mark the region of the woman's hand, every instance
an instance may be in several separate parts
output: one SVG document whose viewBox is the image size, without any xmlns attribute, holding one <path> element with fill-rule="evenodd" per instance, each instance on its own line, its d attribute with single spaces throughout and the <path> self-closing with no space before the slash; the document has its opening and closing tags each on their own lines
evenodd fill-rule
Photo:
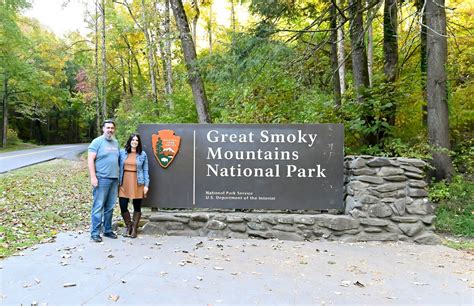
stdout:
<svg viewBox="0 0 474 306">
<path fill-rule="evenodd" d="M 147 195 L 149 189 L 146 185 L 144 188 L 144 196 L 146 199 Z"/>
</svg>

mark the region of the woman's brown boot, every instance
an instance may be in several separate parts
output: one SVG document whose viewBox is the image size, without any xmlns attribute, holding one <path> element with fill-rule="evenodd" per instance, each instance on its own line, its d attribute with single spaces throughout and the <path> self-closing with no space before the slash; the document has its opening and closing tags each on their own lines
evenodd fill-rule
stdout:
<svg viewBox="0 0 474 306">
<path fill-rule="evenodd" d="M 135 212 L 134 210 L 133 217 L 133 224 L 131 233 L 130 237 L 132 238 L 136 238 L 137 236 L 139 223 L 141 216 L 141 212 Z"/>
<path fill-rule="evenodd" d="M 125 225 L 124 236 L 126 236 L 126 237 L 131 235 L 133 226 L 133 221 L 132 223 L 130 212 L 128 211 L 124 212 L 126 213 L 122 213 L 122 215 Z"/>
</svg>

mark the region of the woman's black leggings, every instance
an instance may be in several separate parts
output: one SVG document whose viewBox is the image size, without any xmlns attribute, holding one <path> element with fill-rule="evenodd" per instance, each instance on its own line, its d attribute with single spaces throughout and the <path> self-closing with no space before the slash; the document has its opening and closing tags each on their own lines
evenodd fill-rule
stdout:
<svg viewBox="0 0 474 306">
<path fill-rule="evenodd" d="M 127 198 L 119 197 L 119 202 L 121 213 L 124 213 L 128 211 L 128 205 L 129 199 Z M 141 207 L 142 199 L 133 199 L 132 204 L 133 202 L 134 211 L 137 212 L 141 212 Z"/>
</svg>

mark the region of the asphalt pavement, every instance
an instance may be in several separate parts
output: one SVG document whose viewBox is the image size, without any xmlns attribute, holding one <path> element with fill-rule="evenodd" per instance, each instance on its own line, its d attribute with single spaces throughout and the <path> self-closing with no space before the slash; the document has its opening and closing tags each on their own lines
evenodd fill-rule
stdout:
<svg viewBox="0 0 474 306">
<path fill-rule="evenodd" d="M 323 241 L 305 242 L 270 240 L 213 239 L 202 237 L 152 236 L 143 235 L 136 239 L 121 238 L 115 240 L 105 238 L 102 243 L 90 242 L 88 233 L 59 233 L 54 242 L 37 245 L 19 254 L 0 261 L 1 284 L 0 293 L 0 305 L 91 305 L 95 304 L 108 305 L 120 304 L 151 305 L 338 305 L 346 304 L 361 305 L 397 305 L 418 304 L 473 305 L 473 254 L 440 246 L 417 245 L 403 242 L 391 243 L 348 243 Z"/>
<path fill-rule="evenodd" d="M 38 148 L 2 153 L 0 153 L 0 173 L 4 173 L 13 170 L 39 163 L 44 162 L 58 158 L 74 160 L 78 160 L 78 155 L 87 150 L 88 144 L 68 144 L 66 145 L 55 145 L 43 146 Z"/>
</svg>

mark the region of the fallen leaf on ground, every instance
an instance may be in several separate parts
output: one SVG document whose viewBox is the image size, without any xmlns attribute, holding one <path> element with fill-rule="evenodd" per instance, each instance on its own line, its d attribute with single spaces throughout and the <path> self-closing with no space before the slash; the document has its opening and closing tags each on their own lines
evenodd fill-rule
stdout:
<svg viewBox="0 0 474 306">
<path fill-rule="evenodd" d="M 418 282 L 412 282 L 413 284 L 422 286 L 427 285 L 428 285 L 428 283 Z"/>
<path fill-rule="evenodd" d="M 365 287 L 365 285 L 358 281 L 357 281 L 353 283 L 354 285 L 363 288 L 361 287 Z"/>
<path fill-rule="evenodd" d="M 111 294 L 108 296 L 108 299 L 113 300 L 111 301 L 117 302 L 119 298 L 119 295 L 115 295 Z"/>
</svg>

